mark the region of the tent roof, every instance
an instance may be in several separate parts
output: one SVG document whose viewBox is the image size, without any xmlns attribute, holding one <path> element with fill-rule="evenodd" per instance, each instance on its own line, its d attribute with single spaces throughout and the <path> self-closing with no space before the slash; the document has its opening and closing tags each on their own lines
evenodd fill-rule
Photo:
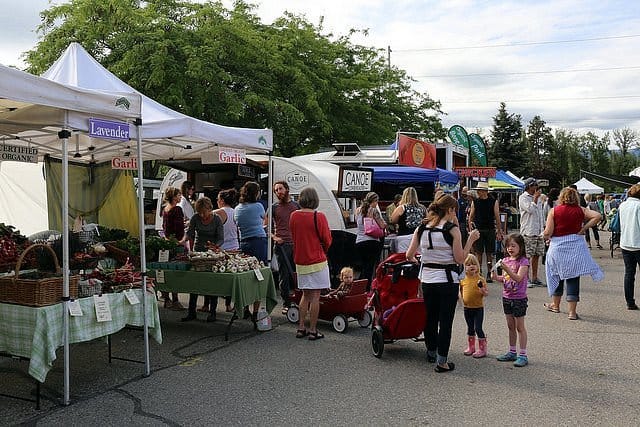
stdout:
<svg viewBox="0 0 640 427">
<path fill-rule="evenodd" d="M 384 182 L 398 184 L 412 182 L 433 182 L 438 181 L 445 184 L 458 184 L 458 177 L 456 173 L 440 169 L 428 169 L 406 166 L 370 166 L 374 171 L 373 178 L 374 182 Z"/>
<path fill-rule="evenodd" d="M 4 123 L 3 129 L 8 136 L 17 135 L 43 147 L 42 154 L 50 153 L 60 158 L 59 151 L 45 149 L 46 145 L 58 146 L 57 128 L 64 125 L 74 131 L 69 142 L 71 154 L 78 153 L 82 156 L 79 161 L 110 161 L 113 156 L 121 156 L 131 150 L 132 143 L 92 138 L 88 137 L 88 117 L 95 117 L 121 121 L 125 118 L 142 118 L 143 159 L 200 159 L 203 152 L 212 150 L 215 145 L 242 148 L 257 152 L 269 152 L 273 145 L 273 135 L 270 129 L 249 129 L 223 126 L 195 119 L 170 109 L 137 92 L 103 67 L 77 43 L 72 43 L 44 75 L 44 79 L 3 67 L 1 85 L 0 98 L 9 97 L 13 99 L 40 104 L 46 106 L 29 109 L 28 103 L 21 110 L 0 112 L 0 123 Z M 126 95 L 131 108 L 127 111 L 115 105 L 116 100 Z M 130 136 L 134 143 L 137 138 L 137 128 L 130 125 Z M 44 94 L 43 98 L 52 98 L 51 102 L 30 99 L 38 94 Z M 22 73 L 11 81 L 5 80 L 5 68 L 9 77 L 16 72 Z M 66 109 L 90 114 L 65 113 Z M 20 89 L 29 89 L 24 97 L 20 95 Z M 63 107 L 51 110 L 48 106 Z"/>
<path fill-rule="evenodd" d="M 604 189 L 594 184 L 585 178 L 584 177 L 575 183 L 577 187 L 579 193 L 600 194 L 604 192 Z"/>
<path fill-rule="evenodd" d="M 62 129 L 72 130 L 70 142 L 74 143 L 79 134 L 88 132 L 88 119 L 95 116 L 110 120 L 123 121 L 131 120 L 140 116 L 141 102 L 140 95 L 129 91 L 106 90 L 102 91 L 75 87 L 50 81 L 18 70 L 0 65 L 0 138 L 4 143 L 38 150 L 39 159 L 48 154 L 60 157 L 62 153 L 58 133 Z"/>
<path fill-rule="evenodd" d="M 503 182 L 522 190 L 524 187 L 524 183 L 516 177 L 509 171 L 496 170 L 496 179 Z"/>
<path fill-rule="evenodd" d="M 500 179 L 494 178 L 489 178 L 488 181 L 489 189 L 492 190 L 518 190 L 521 189 L 517 186 L 511 184 Z"/>
</svg>

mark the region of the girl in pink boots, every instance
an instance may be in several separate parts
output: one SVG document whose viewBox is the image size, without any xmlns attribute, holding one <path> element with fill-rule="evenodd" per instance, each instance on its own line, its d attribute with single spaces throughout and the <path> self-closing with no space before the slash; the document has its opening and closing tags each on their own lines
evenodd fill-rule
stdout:
<svg viewBox="0 0 640 427">
<path fill-rule="evenodd" d="M 467 324 L 468 346 L 464 351 L 464 355 L 471 355 L 475 358 L 484 358 L 487 354 L 487 343 L 485 334 L 482 327 L 484 315 L 484 297 L 488 295 L 488 288 L 485 280 L 481 275 L 479 261 L 475 255 L 469 254 L 466 258 L 464 263 L 465 267 L 465 278 L 460 281 L 460 293 L 464 308 L 464 316 Z M 476 334 L 478 338 L 478 347 L 476 351 Z"/>
</svg>

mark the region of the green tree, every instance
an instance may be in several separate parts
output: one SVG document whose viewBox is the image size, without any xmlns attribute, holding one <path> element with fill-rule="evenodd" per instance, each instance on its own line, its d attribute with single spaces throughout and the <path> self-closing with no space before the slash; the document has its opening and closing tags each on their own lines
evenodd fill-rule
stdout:
<svg viewBox="0 0 640 427">
<path fill-rule="evenodd" d="M 637 132 L 627 128 L 615 129 L 613 132 L 613 143 L 619 150 L 619 151 L 611 153 L 611 170 L 613 174 L 620 175 L 625 175 L 635 167 L 637 160 L 635 156 L 629 151 L 633 148 L 638 146 L 639 142 L 639 137 Z"/>
<path fill-rule="evenodd" d="M 557 129 L 554 136 L 555 141 L 554 158 L 554 164 L 560 172 L 559 181 L 555 182 L 550 179 L 550 186 L 564 187 L 580 179 L 580 171 L 587 168 L 588 160 L 585 156 L 582 150 L 582 144 L 579 136 L 568 130 L 564 129 Z"/>
<path fill-rule="evenodd" d="M 525 148 L 522 141 L 523 132 L 520 115 L 507 113 L 506 105 L 503 101 L 500 105 L 497 115 L 493 117 L 494 124 L 491 133 L 491 143 L 489 149 L 489 165 L 508 170 L 519 176 L 525 175 L 527 171 L 526 156 Z"/>
<path fill-rule="evenodd" d="M 286 156 L 315 151 L 336 141 L 349 141 L 367 145 L 388 143 L 399 129 L 424 133 L 428 139 L 445 138 L 445 131 L 440 120 L 440 103 L 431 99 L 427 93 L 420 93 L 411 89 L 412 79 L 401 69 L 386 66 L 384 51 L 354 44 L 351 40 L 358 30 L 339 37 L 324 33 L 323 24 L 313 25 L 300 16 L 286 14 L 270 25 L 263 25 L 253 11 L 254 6 L 237 0 L 229 10 L 219 2 L 194 3 L 182 0 L 72 0 L 65 4 L 53 6 L 41 13 L 42 23 L 38 29 L 41 39 L 35 48 L 26 54 L 29 71 L 38 74 L 47 69 L 71 41 L 77 41 L 104 66 L 137 90 L 171 108 L 203 120 L 230 126 L 274 129 L 275 153 Z"/>
</svg>

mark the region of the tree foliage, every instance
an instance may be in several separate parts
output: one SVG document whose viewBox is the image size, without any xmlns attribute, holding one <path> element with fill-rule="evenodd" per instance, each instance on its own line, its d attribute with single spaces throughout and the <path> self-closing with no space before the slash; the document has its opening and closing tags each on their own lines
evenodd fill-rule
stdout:
<svg viewBox="0 0 640 427">
<path fill-rule="evenodd" d="M 489 151 L 489 165 L 509 170 L 517 175 L 521 176 L 525 175 L 527 169 L 526 158 L 526 154 L 522 142 L 522 127 L 520 115 L 507 113 L 506 105 L 503 101 L 500 105 L 497 115 L 493 117 L 494 125 L 491 131 L 491 143 Z"/>
<path fill-rule="evenodd" d="M 171 108 L 202 120 L 230 126 L 274 129 L 275 154 L 287 156 L 315 151 L 334 142 L 346 141 L 369 145 L 388 143 L 399 129 L 423 132 L 428 138 L 437 139 L 446 136 L 440 120 L 440 103 L 410 88 L 413 80 L 401 69 L 387 66 L 381 50 L 355 44 L 351 40 L 356 30 L 339 37 L 324 33 L 322 23 L 315 25 L 298 16 L 286 13 L 271 25 L 263 25 L 249 4 L 238 0 L 229 10 L 219 2 L 193 3 L 182 0 L 72 0 L 68 3 L 53 6 L 41 13 L 40 42 L 25 56 L 31 73 L 38 74 L 46 70 L 72 41 L 78 42 L 104 66 L 137 90 Z"/>
</svg>

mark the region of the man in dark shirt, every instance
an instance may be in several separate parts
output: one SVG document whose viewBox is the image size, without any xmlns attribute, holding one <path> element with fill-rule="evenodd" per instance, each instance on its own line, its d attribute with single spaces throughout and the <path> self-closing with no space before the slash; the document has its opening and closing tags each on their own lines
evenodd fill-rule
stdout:
<svg viewBox="0 0 640 427">
<path fill-rule="evenodd" d="M 487 268 L 486 275 L 488 284 L 492 282 L 491 277 L 491 272 L 493 257 L 495 251 L 496 239 L 501 241 L 503 238 L 502 225 L 501 225 L 498 201 L 488 195 L 488 182 L 479 181 L 475 189 L 478 196 L 471 204 L 469 219 L 472 228 L 478 229 L 480 233 L 480 238 L 475 242 L 474 251 L 480 263 L 482 263 L 482 254 L 486 253 L 486 262 Z"/>
<path fill-rule="evenodd" d="M 274 185 L 273 189 L 274 193 L 278 200 L 272 205 L 271 216 L 273 219 L 271 236 L 274 243 L 274 252 L 278 265 L 279 284 L 281 296 L 283 300 L 283 308 L 282 313 L 286 314 L 290 305 L 290 294 L 294 288 L 294 282 L 293 275 L 295 271 L 293 256 L 293 242 L 291 233 L 289 227 L 289 220 L 291 213 L 300 208 L 297 202 L 291 200 L 289 192 L 289 185 L 284 181 L 277 181 Z M 269 215 L 265 215 L 265 222 L 268 221 Z"/>
</svg>

